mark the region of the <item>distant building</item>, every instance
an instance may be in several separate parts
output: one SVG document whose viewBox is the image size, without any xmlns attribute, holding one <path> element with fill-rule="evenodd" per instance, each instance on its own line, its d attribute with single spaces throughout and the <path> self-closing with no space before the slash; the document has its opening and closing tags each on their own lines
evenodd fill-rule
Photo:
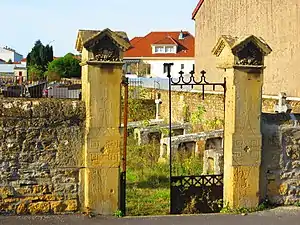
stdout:
<svg viewBox="0 0 300 225">
<path fill-rule="evenodd" d="M 0 62 L 0 80 L 13 80 L 18 82 L 21 79 L 23 82 L 27 80 L 27 72 L 26 63 L 15 63 L 11 64 L 3 63 Z"/>
<path fill-rule="evenodd" d="M 0 46 L 0 59 L 1 59 L 7 62 L 10 60 L 13 62 L 19 62 L 23 59 L 23 55 L 22 55 L 18 53 L 13 49 L 7 47 L 1 48 Z"/>
<path fill-rule="evenodd" d="M 178 73 L 182 70 L 186 74 L 193 70 L 194 66 L 194 38 L 188 31 L 178 31 L 176 32 L 152 32 L 143 37 L 135 37 L 130 42 L 132 47 L 124 53 L 124 60 L 125 64 L 124 69 L 125 73 L 129 75 L 135 75 L 147 77 L 154 77 L 167 78 L 167 72 L 163 65 L 165 63 L 175 63 L 171 70 L 173 78 L 180 75 Z"/>
</svg>

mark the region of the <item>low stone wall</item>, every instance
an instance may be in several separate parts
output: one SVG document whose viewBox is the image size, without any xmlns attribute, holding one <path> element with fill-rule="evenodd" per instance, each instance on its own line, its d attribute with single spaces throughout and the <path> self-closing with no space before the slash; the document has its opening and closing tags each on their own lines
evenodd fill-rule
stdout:
<svg viewBox="0 0 300 225">
<path fill-rule="evenodd" d="M 262 118 L 262 132 L 263 138 L 261 176 L 261 197 L 269 199 L 273 203 L 283 205 L 281 204 L 289 205 L 300 202 L 300 126 L 294 126 L 294 121 L 291 121 L 289 115 L 281 114 L 264 114 Z M 300 115 L 296 115 L 298 120 L 300 120 Z"/>
<path fill-rule="evenodd" d="M 52 99 L 41 99 L 37 100 L 0 98 L 0 207 L 0 213 L 17 214 L 60 213 L 65 212 L 74 212 L 79 210 L 79 199 L 81 199 L 79 187 L 79 171 L 83 163 L 82 158 L 82 137 L 83 133 L 85 112 L 83 103 L 79 101 Z"/>
<path fill-rule="evenodd" d="M 206 93 L 203 101 L 202 98 L 202 93 L 179 91 L 172 91 L 172 122 L 180 122 L 184 120 L 188 123 L 188 118 L 192 113 L 196 111 L 198 106 L 203 105 L 206 111 L 202 117 L 208 120 L 212 120 L 216 118 L 223 120 L 224 118 L 224 99 L 223 94 L 218 94 Z M 169 106 L 168 91 L 164 90 L 159 90 L 159 93 L 161 93 L 162 104 L 161 105 L 161 118 L 167 120 L 169 117 Z M 278 99 L 263 98 L 262 108 L 262 112 L 267 113 L 274 113 L 274 106 L 278 103 Z M 293 113 L 300 113 L 300 101 L 288 100 L 287 103 L 291 105 Z M 152 98 L 156 95 L 153 93 L 157 90 L 146 88 L 147 96 Z"/>
<path fill-rule="evenodd" d="M 155 108 L 156 108 L 155 104 L 155 100 L 151 99 L 129 99 L 128 102 L 128 121 L 130 122 L 134 121 L 138 121 L 154 119 L 155 117 Z M 121 112 L 122 117 L 121 119 L 123 123 L 123 118 L 124 104 L 122 101 L 122 105 Z"/>
</svg>

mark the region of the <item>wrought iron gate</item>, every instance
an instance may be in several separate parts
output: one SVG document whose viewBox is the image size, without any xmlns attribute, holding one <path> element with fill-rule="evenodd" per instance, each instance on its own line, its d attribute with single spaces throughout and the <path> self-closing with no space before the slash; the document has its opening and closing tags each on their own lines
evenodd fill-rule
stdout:
<svg viewBox="0 0 300 225">
<path fill-rule="evenodd" d="M 119 208 L 124 216 L 126 215 L 126 173 L 127 167 L 126 167 L 127 147 L 127 138 L 128 134 L 127 130 L 128 118 L 128 88 L 129 84 L 128 80 L 129 79 L 124 76 L 122 77 L 121 88 L 123 85 L 124 91 L 124 100 L 123 119 L 123 144 L 122 163 L 122 169 L 120 175 L 120 195 Z"/>
<path fill-rule="evenodd" d="M 182 214 L 188 205 L 193 205 L 193 213 L 202 213 L 219 212 L 221 208 L 221 202 L 223 198 L 223 175 L 204 175 L 178 176 L 173 176 L 172 159 L 172 121 L 172 86 L 180 86 L 181 90 L 185 86 L 202 86 L 202 99 L 204 99 L 205 90 L 205 86 L 212 86 L 214 91 L 216 86 L 221 86 L 224 90 L 224 104 L 225 102 L 226 84 L 226 80 L 224 77 L 224 82 L 220 83 L 210 83 L 206 81 L 205 71 L 201 71 L 200 81 L 196 81 L 194 75 L 195 75 L 194 68 L 190 73 L 189 79 L 184 78 L 182 70 L 178 73 L 181 75 L 177 79 L 171 78 L 171 67 L 174 63 L 165 63 L 164 66 L 166 67 L 169 81 L 169 141 L 170 151 L 169 155 L 170 175 L 170 197 L 171 205 L 170 214 Z M 225 109 L 225 103 L 224 105 L 224 111 Z"/>
</svg>

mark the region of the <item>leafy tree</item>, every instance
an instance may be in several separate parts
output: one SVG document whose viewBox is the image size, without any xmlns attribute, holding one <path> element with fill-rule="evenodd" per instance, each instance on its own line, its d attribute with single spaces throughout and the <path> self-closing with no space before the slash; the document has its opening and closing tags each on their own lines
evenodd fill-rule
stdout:
<svg viewBox="0 0 300 225">
<path fill-rule="evenodd" d="M 61 77 L 58 73 L 54 72 L 47 71 L 45 74 L 45 77 L 47 77 L 47 79 L 49 82 L 56 81 L 60 81 L 61 79 Z"/>
<path fill-rule="evenodd" d="M 37 81 L 43 79 L 44 77 L 44 72 L 42 67 L 37 65 L 31 65 L 29 66 L 28 67 L 28 71 L 29 79 L 33 81 Z"/>
<path fill-rule="evenodd" d="M 55 73 L 59 75 L 62 78 L 81 77 L 81 73 L 80 60 L 75 57 L 72 53 L 68 53 L 63 57 L 53 60 L 48 66 L 48 73 Z"/>
<path fill-rule="evenodd" d="M 7 63 L 10 64 L 12 64 L 13 63 L 11 59 L 9 59 Z"/>
</svg>

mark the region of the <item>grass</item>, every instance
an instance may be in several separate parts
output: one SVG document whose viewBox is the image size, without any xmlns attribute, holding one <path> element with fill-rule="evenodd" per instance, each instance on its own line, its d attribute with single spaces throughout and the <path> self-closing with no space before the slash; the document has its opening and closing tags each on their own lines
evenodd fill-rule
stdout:
<svg viewBox="0 0 300 225">
<path fill-rule="evenodd" d="M 156 215 L 164 215 L 169 214 L 169 210 L 170 194 L 169 187 L 168 183 L 162 184 L 157 187 L 151 187 L 151 185 L 143 183 L 139 184 L 138 182 L 127 183 L 127 215 L 135 216 Z"/>
<path fill-rule="evenodd" d="M 158 163 L 159 151 L 159 143 L 154 142 L 148 145 L 141 146 L 137 146 L 135 141 L 131 138 L 128 138 L 127 161 L 127 177 L 126 200 L 126 215 L 135 216 L 158 215 L 165 215 L 169 214 L 170 208 L 169 166 L 168 162 L 167 164 Z M 200 161 L 195 157 L 191 157 L 183 152 L 174 157 L 174 166 L 173 175 L 200 175 L 202 172 L 202 161 Z"/>
<path fill-rule="evenodd" d="M 153 143 L 149 145 L 139 146 L 136 145 L 135 141 L 130 138 L 128 140 L 127 160 L 127 185 L 126 194 L 127 204 L 126 202 L 127 210 L 127 215 L 135 216 L 156 215 L 165 215 L 169 213 L 170 192 L 169 189 L 169 174 L 168 165 L 157 163 L 159 154 L 159 147 L 157 143 Z"/>
</svg>

